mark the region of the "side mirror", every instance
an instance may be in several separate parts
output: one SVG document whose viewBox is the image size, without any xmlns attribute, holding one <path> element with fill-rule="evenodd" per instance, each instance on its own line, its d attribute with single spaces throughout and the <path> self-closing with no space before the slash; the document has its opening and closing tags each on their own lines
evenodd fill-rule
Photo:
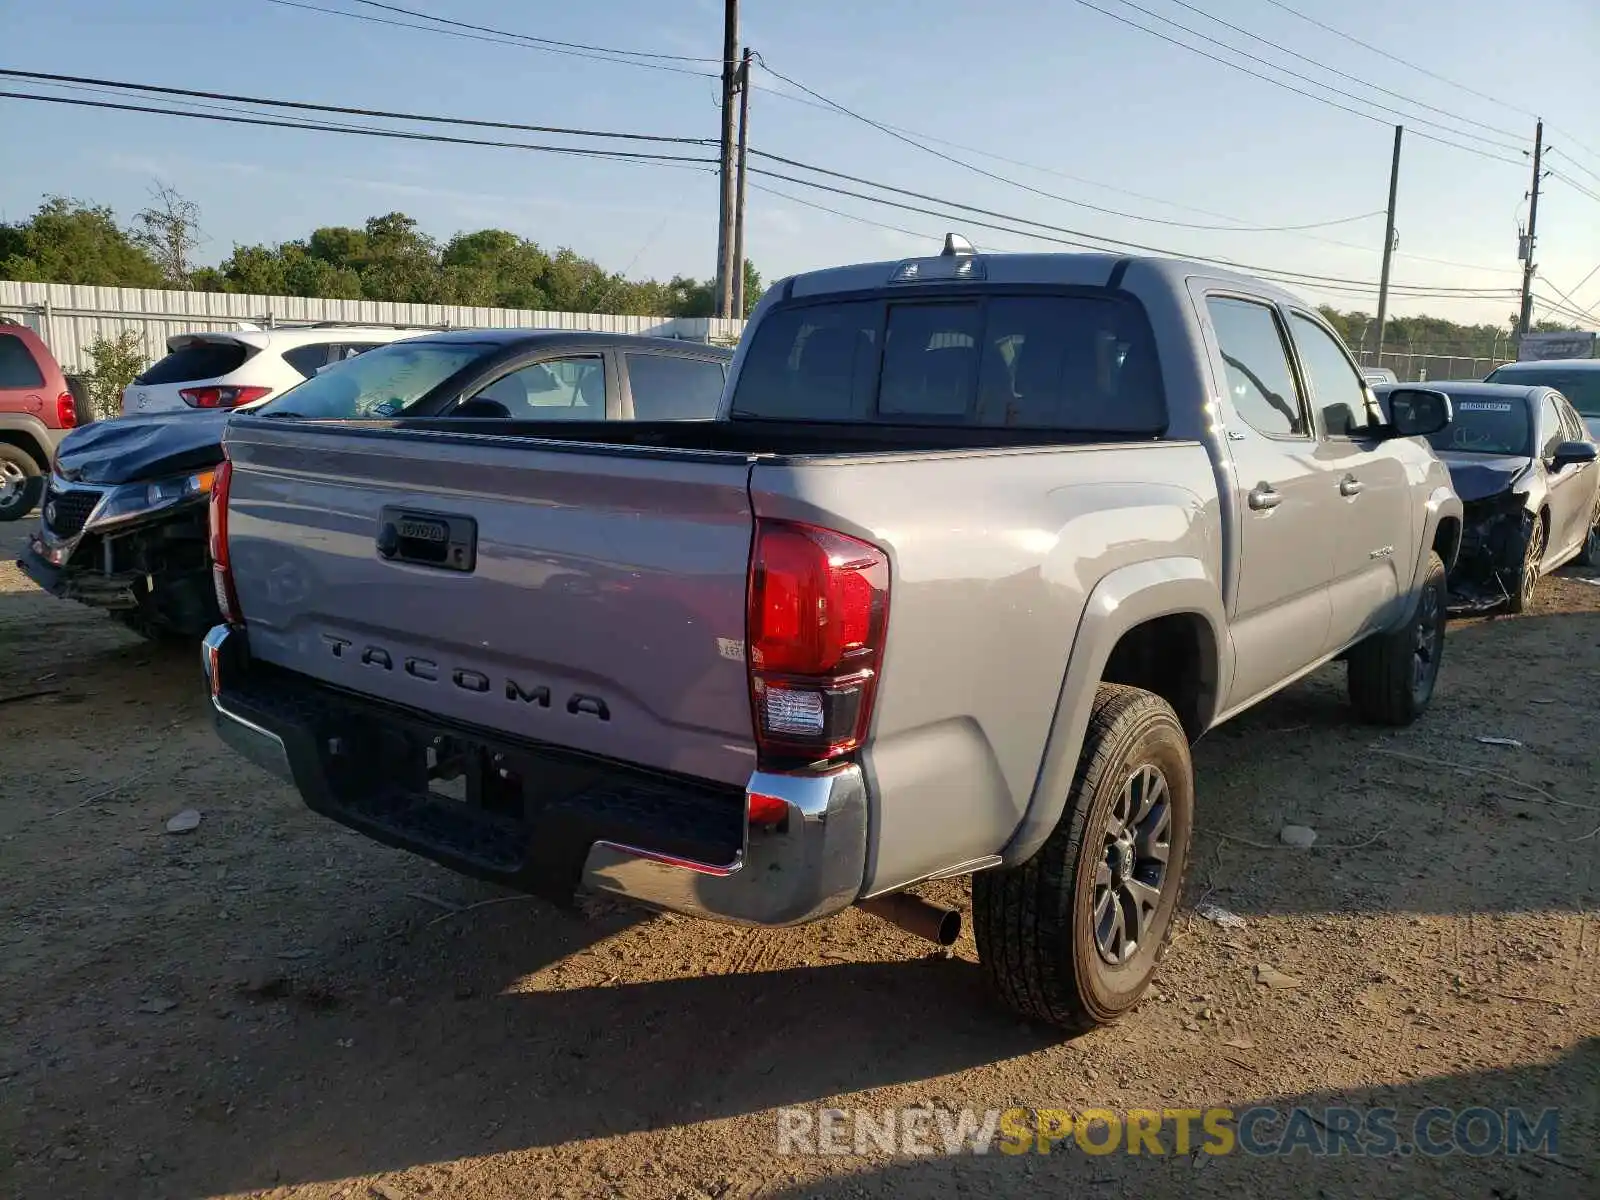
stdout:
<svg viewBox="0 0 1600 1200">
<path fill-rule="evenodd" d="M 1429 436 L 1445 429 L 1453 419 L 1453 408 L 1449 396 L 1443 392 L 1431 389 L 1407 387 L 1389 390 L 1387 398 L 1390 414 L 1390 427 L 1394 436 L 1401 437 Z"/>
<path fill-rule="evenodd" d="M 1569 441 L 1558 444 L 1552 460 L 1553 470 L 1562 470 L 1569 466 L 1593 463 L 1600 455 L 1600 448 L 1591 442 L 1579 441 Z"/>
</svg>

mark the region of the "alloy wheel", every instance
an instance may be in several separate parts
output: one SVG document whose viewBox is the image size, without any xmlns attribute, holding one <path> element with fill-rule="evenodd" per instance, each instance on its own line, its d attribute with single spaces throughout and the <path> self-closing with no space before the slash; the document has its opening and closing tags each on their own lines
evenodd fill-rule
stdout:
<svg viewBox="0 0 1600 1200">
<path fill-rule="evenodd" d="M 0 461 L 0 506 L 11 503 L 21 494 L 27 483 L 27 478 L 16 463 L 8 461 Z"/>
<path fill-rule="evenodd" d="M 1103 836 L 1103 857 L 1096 870 L 1092 910 L 1096 945 L 1103 959 L 1115 967 L 1128 963 L 1151 938 L 1154 921 L 1168 877 L 1172 825 L 1171 794 L 1167 779 L 1157 766 L 1146 764 L 1133 769 L 1108 813 Z"/>
<path fill-rule="evenodd" d="M 1442 602 L 1439 589 L 1429 586 L 1422 591 L 1414 630 L 1412 661 L 1412 692 L 1415 702 L 1424 703 L 1429 699 L 1440 669 L 1445 632 L 1445 606 Z"/>
<path fill-rule="evenodd" d="M 1525 605 L 1532 599 L 1539 579 L 1545 540 L 1543 521 L 1535 514 L 1525 555 L 1520 582 L 1521 599 Z"/>
</svg>

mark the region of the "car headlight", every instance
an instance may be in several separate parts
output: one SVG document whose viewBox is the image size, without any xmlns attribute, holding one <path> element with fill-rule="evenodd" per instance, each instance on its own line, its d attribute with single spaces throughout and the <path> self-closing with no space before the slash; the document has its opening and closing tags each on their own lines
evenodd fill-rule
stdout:
<svg viewBox="0 0 1600 1200">
<path fill-rule="evenodd" d="M 148 507 L 154 507 L 210 492 L 214 478 L 214 471 L 210 470 L 180 478 L 164 480 L 149 484 L 145 490 Z"/>
<path fill-rule="evenodd" d="M 171 506 L 183 501 L 208 495 L 211 490 L 215 474 L 214 469 L 193 474 L 165 479 L 146 484 L 129 484 L 117 488 L 107 495 L 90 523 L 91 527 L 140 515 Z"/>
</svg>

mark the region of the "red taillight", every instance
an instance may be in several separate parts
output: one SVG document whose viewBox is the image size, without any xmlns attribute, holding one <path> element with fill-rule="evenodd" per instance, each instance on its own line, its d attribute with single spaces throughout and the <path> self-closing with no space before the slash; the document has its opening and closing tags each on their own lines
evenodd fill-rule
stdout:
<svg viewBox="0 0 1600 1200">
<path fill-rule="evenodd" d="M 231 462 L 225 460 L 216 469 L 209 501 L 209 546 L 216 599 L 224 621 L 232 625 L 243 624 L 243 618 L 232 577 L 228 543 L 228 499 L 231 482 Z"/>
<path fill-rule="evenodd" d="M 885 552 L 863 541 L 829 530 L 796 523 L 758 520 L 749 581 L 747 640 L 753 708 L 758 742 L 764 754 L 813 760 L 837 757 L 857 749 L 866 734 L 883 650 L 888 611 L 889 565 Z"/>
<path fill-rule="evenodd" d="M 205 386 L 204 387 L 180 389 L 179 395 L 190 407 L 215 409 L 224 408 L 234 408 L 254 401 L 270 394 L 271 388 L 259 387 Z"/>
<path fill-rule="evenodd" d="M 70 391 L 63 391 L 56 400 L 57 424 L 59 428 L 70 429 L 77 426 L 79 419 L 74 398 Z"/>
</svg>

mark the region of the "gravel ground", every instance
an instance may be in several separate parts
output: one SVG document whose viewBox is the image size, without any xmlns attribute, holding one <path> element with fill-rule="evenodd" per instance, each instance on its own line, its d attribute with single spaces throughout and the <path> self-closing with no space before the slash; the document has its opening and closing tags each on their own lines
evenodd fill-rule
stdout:
<svg viewBox="0 0 1600 1200">
<path fill-rule="evenodd" d="M 1122 1024 L 1069 1042 L 1009 1017 L 985 997 L 969 935 L 949 958 L 856 911 L 795 931 L 739 931 L 590 899 L 570 913 L 492 889 L 341 830 L 213 742 L 193 647 L 142 644 L 96 613 L 43 596 L 8 564 L 27 527 L 0 525 L 0 1196 L 35 1197 L 510 1197 L 971 1196 L 1039 1190 L 1126 1197 L 1600 1197 L 1600 799 L 1594 786 L 1600 702 L 1600 589 L 1572 572 L 1546 583 L 1532 615 L 1453 624 L 1440 692 L 1426 720 L 1395 733 L 1354 725 L 1335 667 L 1208 736 L 1195 751 L 1201 799 L 1190 892 L 1156 993 Z M 1526 1155 L 1257 1156 L 1184 1153 L 1089 1155 L 1068 1139 L 1048 1155 L 778 1155 L 777 1108 L 1167 1109 L 1393 1107 L 1401 1121 L 1427 1106 L 1560 1109 L 1557 1146 Z M 1310 851 L 1279 843 L 1288 822 L 1318 831 Z M 186 808 L 203 814 L 192 833 L 167 834 L 167 820 Z M 1225 929 L 1194 910 L 1220 904 L 1246 923 Z M 928 888 L 929 897 L 964 904 L 964 884 Z M 1299 985 L 1264 987 L 1261 965 Z"/>
</svg>

